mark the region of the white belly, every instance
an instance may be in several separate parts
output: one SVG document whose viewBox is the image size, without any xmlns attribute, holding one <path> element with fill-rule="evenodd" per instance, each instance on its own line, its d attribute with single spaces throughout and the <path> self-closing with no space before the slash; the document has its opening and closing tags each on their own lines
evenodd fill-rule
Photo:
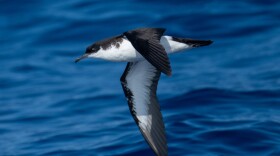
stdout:
<svg viewBox="0 0 280 156">
<path fill-rule="evenodd" d="M 97 53 L 93 54 L 93 56 L 91 57 L 103 59 L 111 61 L 124 62 L 132 62 L 144 59 L 142 55 L 139 53 L 137 51 L 133 46 L 127 39 L 123 39 L 123 41 L 121 42 L 119 47 L 113 46 L 105 50 L 101 48 Z M 174 53 L 179 51 L 188 49 L 192 48 L 190 46 L 186 44 L 173 41 L 171 36 L 162 36 L 160 42 L 163 46 L 168 54 Z"/>
</svg>

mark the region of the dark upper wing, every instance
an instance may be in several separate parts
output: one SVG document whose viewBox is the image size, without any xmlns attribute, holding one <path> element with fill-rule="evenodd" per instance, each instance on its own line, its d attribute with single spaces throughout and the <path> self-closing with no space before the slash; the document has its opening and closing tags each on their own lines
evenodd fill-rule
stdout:
<svg viewBox="0 0 280 156">
<path fill-rule="evenodd" d="M 128 63 L 126 68 L 121 78 L 121 82 L 125 95 L 127 98 L 130 111 L 142 134 L 150 146 L 157 155 L 164 156 L 168 155 L 167 147 L 167 143 L 165 135 L 165 130 L 161 112 L 160 111 L 160 107 L 157 98 L 156 93 L 158 81 L 160 77 L 160 71 L 158 70 L 146 60 L 136 62 L 132 62 Z"/>
<path fill-rule="evenodd" d="M 147 60 L 160 71 L 167 75 L 171 75 L 171 71 L 170 62 L 166 52 L 164 48 L 160 43 L 160 39 L 163 34 L 166 30 L 162 28 L 141 28 L 139 29 L 133 30 L 125 32 L 124 34 L 128 39 L 136 50 Z"/>
</svg>

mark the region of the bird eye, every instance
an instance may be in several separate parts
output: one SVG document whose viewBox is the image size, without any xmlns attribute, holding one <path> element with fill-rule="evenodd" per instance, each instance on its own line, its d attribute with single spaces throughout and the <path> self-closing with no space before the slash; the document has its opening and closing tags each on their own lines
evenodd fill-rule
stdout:
<svg viewBox="0 0 280 156">
<path fill-rule="evenodd" d="M 92 51 L 96 50 L 94 49 L 96 48 L 92 48 Z"/>
</svg>

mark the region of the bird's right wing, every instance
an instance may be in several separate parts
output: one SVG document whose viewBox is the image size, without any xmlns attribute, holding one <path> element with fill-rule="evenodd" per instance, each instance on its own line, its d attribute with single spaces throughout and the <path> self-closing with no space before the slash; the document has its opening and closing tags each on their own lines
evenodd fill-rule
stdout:
<svg viewBox="0 0 280 156">
<path fill-rule="evenodd" d="M 165 31 L 165 29 L 161 28 L 142 28 L 138 29 L 125 32 L 124 34 L 131 43 L 136 50 L 150 63 L 154 66 L 160 71 L 167 75 L 171 75 L 172 71 L 171 70 L 170 62 L 166 52 L 164 48 L 160 43 L 160 40 L 162 36 Z"/>
<path fill-rule="evenodd" d="M 126 96 L 131 114 L 132 115 L 142 134 L 147 142 L 156 154 L 160 156 L 165 156 L 168 154 L 167 147 L 167 143 L 165 134 L 165 130 L 163 121 L 162 116 L 156 94 L 157 86 L 160 76 L 161 72 L 152 65 L 146 60 L 136 62 L 129 62 L 121 78 L 121 82 L 125 95 Z"/>
</svg>

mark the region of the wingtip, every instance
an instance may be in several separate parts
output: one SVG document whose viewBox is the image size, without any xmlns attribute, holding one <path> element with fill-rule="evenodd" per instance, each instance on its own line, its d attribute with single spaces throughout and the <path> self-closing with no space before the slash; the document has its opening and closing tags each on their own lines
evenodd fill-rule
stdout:
<svg viewBox="0 0 280 156">
<path fill-rule="evenodd" d="M 168 70 L 161 70 L 162 73 L 170 77 L 171 75 L 172 77 L 172 70 L 170 69 Z M 159 68 L 158 70 L 160 70 Z"/>
<path fill-rule="evenodd" d="M 168 149 L 167 145 L 165 145 L 167 146 L 162 149 L 153 149 L 153 152 L 158 156 L 168 156 Z"/>
<path fill-rule="evenodd" d="M 170 71 L 166 73 L 165 74 L 169 77 L 173 76 L 172 75 L 172 72 Z"/>
</svg>

